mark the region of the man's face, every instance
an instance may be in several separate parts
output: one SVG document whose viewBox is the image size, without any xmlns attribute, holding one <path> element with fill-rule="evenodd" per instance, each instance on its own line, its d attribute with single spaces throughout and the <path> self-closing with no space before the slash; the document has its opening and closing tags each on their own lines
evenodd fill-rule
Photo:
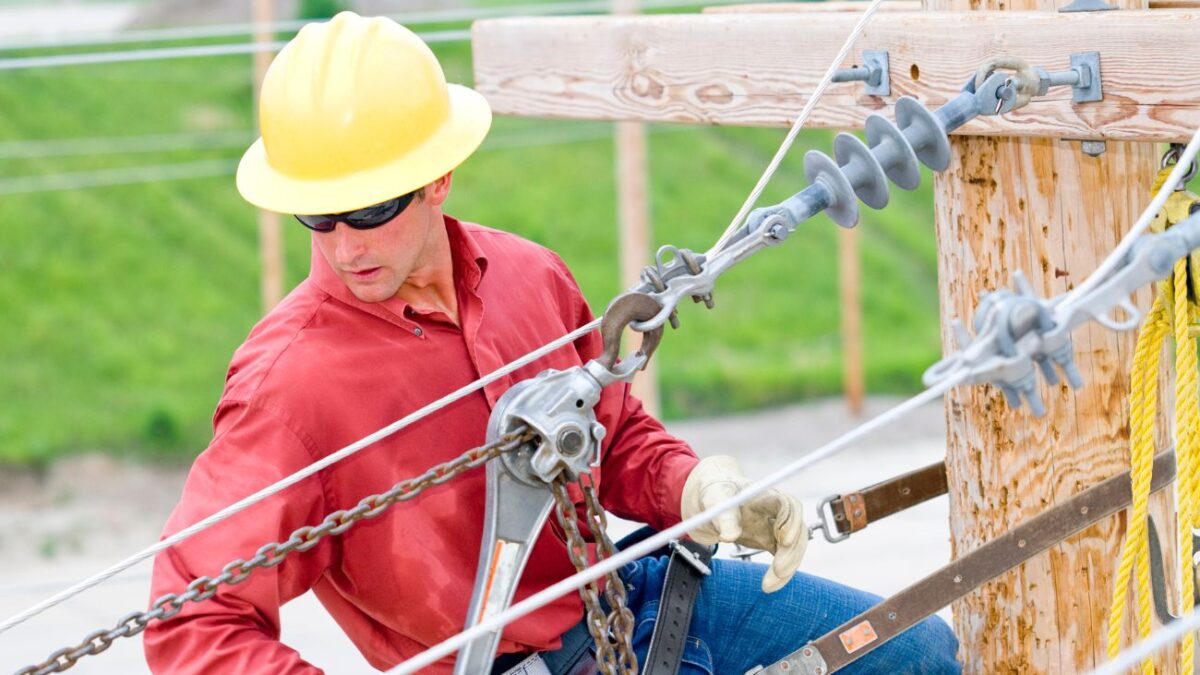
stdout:
<svg viewBox="0 0 1200 675">
<path fill-rule="evenodd" d="M 386 224 L 367 230 L 357 230 L 339 222 L 331 233 L 312 232 L 314 241 L 330 266 L 355 297 L 364 302 L 380 302 L 392 298 L 411 275 L 430 273 L 428 267 L 434 263 L 431 242 L 443 224 L 440 206 L 448 190 L 449 175 L 425 188 L 425 197 L 415 198 L 407 208 Z"/>
</svg>

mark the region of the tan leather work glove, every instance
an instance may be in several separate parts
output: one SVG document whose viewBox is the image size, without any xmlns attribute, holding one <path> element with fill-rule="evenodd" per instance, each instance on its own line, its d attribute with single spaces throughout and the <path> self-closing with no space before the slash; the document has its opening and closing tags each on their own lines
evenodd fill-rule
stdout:
<svg viewBox="0 0 1200 675">
<path fill-rule="evenodd" d="M 739 507 L 724 512 L 709 523 L 689 532 L 692 539 L 701 544 L 710 545 L 720 542 L 731 542 L 771 552 L 775 557 L 762 582 L 763 591 L 769 593 L 782 588 L 791 578 L 799 566 L 807 547 L 808 539 L 801 504 L 798 499 L 772 489 Z M 681 515 L 685 520 L 732 497 L 753 482 L 744 477 L 736 460 L 729 456 L 713 456 L 702 459 L 687 477 L 682 494 Z"/>
</svg>

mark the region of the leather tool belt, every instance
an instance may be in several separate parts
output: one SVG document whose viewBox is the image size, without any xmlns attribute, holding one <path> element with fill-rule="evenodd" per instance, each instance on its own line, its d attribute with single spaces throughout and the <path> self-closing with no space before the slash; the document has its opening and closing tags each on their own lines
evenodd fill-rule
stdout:
<svg viewBox="0 0 1200 675">
<path fill-rule="evenodd" d="M 1124 472 L 1101 482 L 1070 499 L 1022 523 L 1003 535 L 981 546 L 773 664 L 752 669 L 746 675 L 827 675 L 848 665 L 981 585 L 1029 560 L 1052 546 L 1113 514 L 1131 506 L 1130 472 Z M 1161 490 L 1174 479 L 1174 451 L 1170 450 L 1155 456 L 1151 491 Z M 908 474 L 880 485 L 885 486 L 915 475 Z"/>
</svg>

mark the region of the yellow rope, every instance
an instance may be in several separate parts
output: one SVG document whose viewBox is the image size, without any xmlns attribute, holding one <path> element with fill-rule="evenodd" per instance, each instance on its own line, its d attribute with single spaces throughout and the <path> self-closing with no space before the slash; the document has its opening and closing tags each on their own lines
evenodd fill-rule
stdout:
<svg viewBox="0 0 1200 675">
<path fill-rule="evenodd" d="M 1154 423 L 1157 410 L 1157 392 L 1159 360 L 1163 338 L 1169 333 L 1169 323 L 1166 318 L 1161 295 L 1156 301 L 1138 336 L 1131 380 L 1130 400 L 1132 507 L 1115 585 L 1112 608 L 1109 618 L 1108 651 L 1110 658 L 1115 658 L 1121 649 L 1121 628 L 1124 618 L 1128 590 L 1133 568 L 1137 567 L 1137 584 L 1136 588 L 1138 631 L 1142 638 L 1148 637 L 1151 628 L 1149 566 L 1149 553 L 1147 535 L 1147 519 L 1154 441 Z M 1153 673 L 1152 661 L 1143 662 L 1143 673 Z"/>
<path fill-rule="evenodd" d="M 1176 401 L 1175 408 L 1177 475 L 1176 479 L 1178 536 L 1180 563 L 1180 614 L 1188 612 L 1194 604 L 1194 576 L 1191 568 L 1193 552 L 1192 529 L 1196 523 L 1196 490 L 1200 485 L 1200 445 L 1196 442 L 1200 423 L 1200 396 L 1197 391 L 1197 354 L 1190 332 L 1193 315 L 1194 301 L 1188 299 L 1188 263 L 1186 258 L 1177 262 L 1173 276 L 1174 314 L 1174 334 L 1176 346 Z M 1195 646 L 1193 633 L 1189 632 L 1182 641 L 1181 654 L 1181 674 L 1188 675 L 1193 672 Z"/>
<path fill-rule="evenodd" d="M 1107 643 L 1109 657 L 1115 657 L 1121 649 L 1121 633 L 1131 581 L 1136 602 L 1138 634 L 1144 639 L 1150 634 L 1152 620 L 1147 519 L 1152 467 L 1161 351 L 1168 337 L 1173 337 L 1175 345 L 1175 415 L 1177 476 L 1176 480 L 1178 539 L 1180 566 L 1181 612 L 1193 606 L 1192 531 L 1200 504 L 1200 396 L 1197 389 L 1197 354 L 1194 339 L 1197 310 L 1195 289 L 1189 294 L 1189 268 L 1196 270 L 1195 262 L 1185 258 L 1176 264 L 1173 275 L 1159 285 L 1159 292 L 1137 339 L 1131 376 L 1130 405 L 1130 428 L 1132 509 L 1115 580 Z M 1189 203 L 1196 196 L 1177 192 L 1151 227 L 1159 232 L 1185 217 Z M 1195 647 L 1193 636 L 1189 634 L 1182 642 L 1180 672 L 1184 675 L 1192 675 Z M 1153 190 L 1158 190 L 1169 172 L 1170 166 L 1157 177 Z M 1148 659 L 1142 665 L 1143 674 L 1153 675 L 1153 662 Z"/>
</svg>

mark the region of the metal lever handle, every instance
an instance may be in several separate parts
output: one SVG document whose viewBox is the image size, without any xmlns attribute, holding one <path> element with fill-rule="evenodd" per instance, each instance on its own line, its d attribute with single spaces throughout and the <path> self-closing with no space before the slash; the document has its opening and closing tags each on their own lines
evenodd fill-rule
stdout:
<svg viewBox="0 0 1200 675">
<path fill-rule="evenodd" d="M 536 539 L 543 527 L 553 504 L 553 496 L 547 485 L 537 487 L 521 482 L 506 469 L 500 461 L 494 460 L 487 464 L 487 504 L 485 514 L 485 529 L 473 595 L 469 607 L 466 628 L 470 628 L 503 611 L 509 606 Z M 471 642 L 460 651 L 455 664 L 454 675 L 473 675 L 490 672 L 502 632 L 498 630 Z"/>
</svg>

